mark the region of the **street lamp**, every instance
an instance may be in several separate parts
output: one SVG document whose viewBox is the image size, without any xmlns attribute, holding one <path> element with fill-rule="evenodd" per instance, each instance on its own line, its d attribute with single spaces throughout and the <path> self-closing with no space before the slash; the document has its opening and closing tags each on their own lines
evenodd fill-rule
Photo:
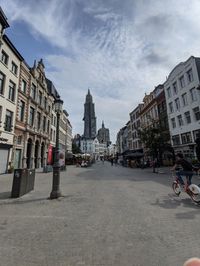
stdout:
<svg viewBox="0 0 200 266">
<path fill-rule="evenodd" d="M 50 199 L 55 199 L 61 196 L 60 185 L 60 172 L 59 153 L 59 132 L 60 116 L 62 109 L 63 101 L 59 98 L 57 98 L 54 103 L 56 115 L 57 117 L 56 136 L 56 146 L 54 150 L 54 155 L 53 174 L 53 178 L 52 191 L 50 195 Z"/>
</svg>

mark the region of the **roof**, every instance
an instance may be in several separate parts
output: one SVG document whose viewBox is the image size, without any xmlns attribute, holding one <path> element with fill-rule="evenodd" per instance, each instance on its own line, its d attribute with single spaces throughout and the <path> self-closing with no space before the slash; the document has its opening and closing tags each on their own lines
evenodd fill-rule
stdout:
<svg viewBox="0 0 200 266">
<path fill-rule="evenodd" d="M 1 7 L 0 8 L 0 18 L 1 24 L 2 24 L 4 29 L 9 27 L 9 25 L 7 21 L 7 18 L 4 13 Z"/>
<path fill-rule="evenodd" d="M 47 78 L 46 77 L 47 86 L 49 93 L 55 98 L 60 98 L 60 94 L 59 96 L 58 92 L 55 87 L 52 81 Z"/>
<path fill-rule="evenodd" d="M 4 34 L 3 37 L 3 39 L 9 47 L 13 52 L 19 59 L 20 61 L 24 61 L 24 59 L 17 49 L 15 47 L 10 40 L 7 35 Z"/>
<path fill-rule="evenodd" d="M 68 113 L 64 108 L 63 112 L 68 118 L 69 114 Z"/>
</svg>

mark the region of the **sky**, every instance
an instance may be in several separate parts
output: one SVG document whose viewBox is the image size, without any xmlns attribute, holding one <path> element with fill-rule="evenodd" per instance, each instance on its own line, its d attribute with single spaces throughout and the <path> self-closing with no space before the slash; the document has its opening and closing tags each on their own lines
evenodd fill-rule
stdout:
<svg viewBox="0 0 200 266">
<path fill-rule="evenodd" d="M 11 26 L 5 32 L 31 67 L 35 59 L 43 58 L 47 78 L 52 80 L 64 101 L 64 108 L 68 111 L 74 134 L 83 134 L 84 124 L 82 120 L 84 111 L 84 104 L 86 95 L 89 87 L 93 98 L 97 120 L 97 128 L 100 128 L 103 119 L 106 127 L 110 129 L 111 140 L 115 143 L 117 131 L 129 121 L 129 114 L 142 101 L 145 94 L 153 90 L 155 86 L 164 82 L 172 69 L 179 63 L 185 61 L 192 55 L 198 57 L 200 56 L 200 25 L 199 21 L 200 7 L 199 0 L 114 0 L 0 0 L 0 4 Z"/>
</svg>

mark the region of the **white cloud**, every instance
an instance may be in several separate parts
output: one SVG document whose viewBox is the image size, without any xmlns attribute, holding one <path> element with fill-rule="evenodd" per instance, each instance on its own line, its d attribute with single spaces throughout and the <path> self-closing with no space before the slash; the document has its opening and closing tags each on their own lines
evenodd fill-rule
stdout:
<svg viewBox="0 0 200 266">
<path fill-rule="evenodd" d="M 37 1 L 9 0 L 1 4 L 12 25 L 17 20 L 21 20 L 28 24 L 32 32 L 36 37 L 41 36 L 55 46 L 55 51 L 54 55 L 49 54 L 45 59 L 48 77 L 54 81 L 66 103 L 66 107 L 70 114 L 72 124 L 74 128 L 74 133 L 83 133 L 83 105 L 88 87 L 90 87 L 96 104 L 96 114 L 100 127 L 102 119 L 110 129 L 113 141 L 118 130 L 127 122 L 129 114 L 143 98 L 145 92 L 149 92 L 158 84 L 164 82 L 165 78 L 176 64 L 187 59 L 191 55 L 199 56 L 199 46 L 200 38 L 197 34 L 200 30 L 199 18 L 200 10 L 199 0 L 169 0 L 165 1 L 153 0 L 136 1 L 132 0 L 119 1 L 71 0 L 66 1 L 56 0 L 47 1 L 43 0 Z"/>
</svg>

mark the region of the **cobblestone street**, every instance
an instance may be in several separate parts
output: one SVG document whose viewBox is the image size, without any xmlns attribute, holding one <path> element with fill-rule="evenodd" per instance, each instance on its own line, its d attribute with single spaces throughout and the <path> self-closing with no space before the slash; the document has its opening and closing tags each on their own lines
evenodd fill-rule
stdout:
<svg viewBox="0 0 200 266">
<path fill-rule="evenodd" d="M 0 175 L 0 258 L 0 265 L 5 266 L 15 265 L 20 266 L 44 265 L 53 266 L 75 266 L 79 265 L 94 266 L 112 265 L 133 266 L 155 266 L 182 265 L 187 258 L 194 256 L 200 256 L 200 240 L 199 236 L 200 208 L 192 202 L 185 193 L 179 198 L 174 195 L 171 188 L 172 179 L 166 168 L 161 174 L 153 174 L 151 169 L 134 169 L 112 166 L 108 163 L 98 162 L 89 168 L 77 168 L 73 166 L 69 166 L 66 172 L 61 172 L 61 189 L 64 196 L 57 200 L 48 200 L 52 184 L 52 173 L 45 174 L 37 173 L 36 177 L 35 190 L 19 199 L 13 199 L 9 198 L 12 185 L 12 175 Z M 194 182 L 200 182 L 196 176 Z"/>
</svg>

